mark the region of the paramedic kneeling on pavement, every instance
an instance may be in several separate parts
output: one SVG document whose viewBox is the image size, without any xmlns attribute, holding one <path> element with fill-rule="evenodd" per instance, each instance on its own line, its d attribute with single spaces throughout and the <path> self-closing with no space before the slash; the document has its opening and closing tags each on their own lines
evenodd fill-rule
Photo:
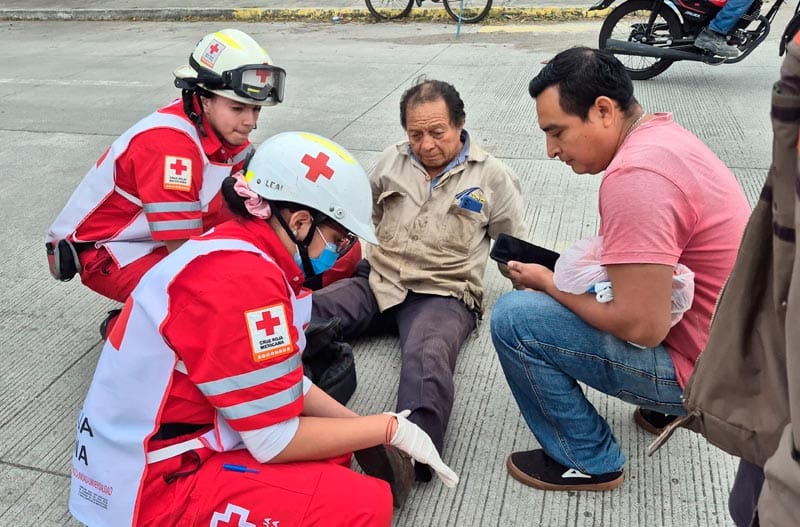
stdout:
<svg viewBox="0 0 800 527">
<path fill-rule="evenodd" d="M 647 114 L 634 97 L 632 84 L 621 63 L 608 53 L 587 48 L 573 48 L 557 54 L 529 84 L 530 95 L 535 99 L 539 125 L 546 135 L 547 154 L 569 165 L 575 173 L 604 173 L 599 190 L 600 235 L 604 237 L 601 260 L 613 288 L 613 300 L 600 304 L 594 294 L 570 294 L 556 289 L 550 269 L 534 264 L 509 263 L 509 274 L 520 284 L 533 290 L 513 291 L 500 297 L 491 315 L 491 333 L 504 373 L 523 415 L 542 449 L 513 453 L 506 463 L 511 476 L 532 487 L 557 490 L 607 490 L 622 484 L 624 456 L 610 428 L 584 394 L 579 382 L 638 406 L 636 422 L 652 431 L 655 413 L 683 414 L 682 390 L 707 339 L 713 306 L 731 269 L 750 210 L 742 190 L 728 168 L 698 138 L 675 123 L 668 113 Z M 679 262 L 694 272 L 694 303 L 675 326 L 670 328 L 673 269 Z"/>
<path fill-rule="evenodd" d="M 106 297 L 123 303 L 145 272 L 186 240 L 231 217 L 221 198 L 219 191 L 222 180 L 239 169 L 253 148 L 248 139 L 257 122 L 262 107 L 275 105 L 283 101 L 285 71 L 274 65 L 265 50 L 247 34 L 235 29 L 226 29 L 205 35 L 189 57 L 189 65 L 175 69 L 175 86 L 182 89 L 182 97 L 141 120 L 116 140 L 84 178 L 46 235 L 51 261 L 57 248 L 62 264 L 72 266 L 72 270 L 55 268 L 54 276 L 67 281 L 79 272 L 83 285 Z M 360 257 L 360 250 L 355 250 L 338 265 L 349 263 L 349 277 Z"/>
<path fill-rule="evenodd" d="M 370 222 L 370 190 L 365 172 L 343 147 L 312 133 L 288 132 L 272 137 L 259 148 L 244 174 L 225 179 L 222 196 L 237 217 L 185 243 L 147 272 L 129 298 L 104 347 L 77 424 L 77 444 L 72 461 L 71 513 L 89 526 L 253 525 L 275 527 L 318 525 L 391 525 L 393 492 L 399 466 L 362 466 L 365 472 L 378 474 L 393 484 L 349 470 L 350 452 L 377 447 L 405 462 L 408 484 L 414 478 L 409 459 L 396 450 L 432 467 L 448 486 L 455 486 L 459 478 L 440 459 L 429 437 L 405 417 L 407 412 L 359 416 L 328 396 L 304 377 L 300 358 L 305 342 L 303 329 L 310 317 L 310 291 L 302 288 L 304 274 L 298 261 L 308 260 L 319 272 L 330 267 L 358 236 L 373 244 L 377 241 Z"/>
<path fill-rule="evenodd" d="M 400 99 L 400 121 L 409 139 L 387 148 L 370 178 L 375 202 L 372 217 L 381 246 L 370 249 L 367 260 L 358 265 L 355 278 L 342 280 L 315 293 L 313 307 L 315 316 L 340 318 L 345 340 L 366 332 L 392 332 L 400 336 L 401 364 L 397 409 L 412 409 L 409 419 L 427 432 L 440 452 L 454 399 L 453 376 L 458 352 L 473 328 L 482 309 L 482 281 L 491 241 L 501 233 L 524 236 L 520 187 L 516 175 L 504 164 L 480 148 L 463 127 L 465 120 L 464 104 L 454 86 L 441 81 L 427 80 L 410 87 Z M 417 480 L 426 481 L 432 477 L 428 468 L 416 463 Z"/>
</svg>

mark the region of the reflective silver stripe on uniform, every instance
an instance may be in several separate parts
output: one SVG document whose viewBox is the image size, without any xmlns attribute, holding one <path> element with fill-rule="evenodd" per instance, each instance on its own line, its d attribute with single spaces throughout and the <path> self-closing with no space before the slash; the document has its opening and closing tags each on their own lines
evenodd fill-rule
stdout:
<svg viewBox="0 0 800 527">
<path fill-rule="evenodd" d="M 194 202 L 168 202 L 148 203 L 143 205 L 143 209 L 145 213 L 159 213 L 182 212 L 189 212 L 200 211 L 202 206 L 198 200 Z"/>
<path fill-rule="evenodd" d="M 200 449 L 206 447 L 200 439 L 201 438 L 193 438 L 188 440 L 162 448 L 157 450 L 151 451 L 146 454 L 147 462 L 149 464 L 157 463 L 188 451 Z"/>
<path fill-rule="evenodd" d="M 175 365 L 174 369 L 177 371 L 188 375 L 188 371 L 186 367 L 184 362 L 182 360 L 178 360 Z"/>
<path fill-rule="evenodd" d="M 195 229 L 202 228 L 202 219 L 198 219 L 196 220 L 178 220 L 164 221 L 148 222 L 149 227 L 152 232 Z"/>
<path fill-rule="evenodd" d="M 232 164 L 235 165 L 240 162 L 244 161 L 247 157 L 249 155 L 254 151 L 253 145 L 249 145 L 249 146 L 240 152 L 232 158 Z"/>
<path fill-rule="evenodd" d="M 115 185 L 113 190 L 129 201 L 135 204 L 140 207 L 142 207 L 142 202 L 140 199 Z"/>
<path fill-rule="evenodd" d="M 301 362 L 300 353 L 292 355 L 289 359 L 277 364 L 250 372 L 233 376 L 218 380 L 197 384 L 197 386 L 202 393 L 208 397 L 218 396 L 232 391 L 255 387 L 265 383 L 273 381 L 284 376 L 300 367 Z"/>
<path fill-rule="evenodd" d="M 302 389 L 303 383 L 302 380 L 290 388 L 263 398 L 239 404 L 226 407 L 218 407 L 223 416 L 228 420 L 245 418 L 253 416 L 285 406 L 295 401 L 302 396 Z"/>
</svg>

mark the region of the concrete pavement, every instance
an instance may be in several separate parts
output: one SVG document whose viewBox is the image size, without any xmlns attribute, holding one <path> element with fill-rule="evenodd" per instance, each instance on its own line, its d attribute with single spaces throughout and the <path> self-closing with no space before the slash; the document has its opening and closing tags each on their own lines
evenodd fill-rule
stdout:
<svg viewBox="0 0 800 527">
<path fill-rule="evenodd" d="M 177 95 L 170 76 L 201 36 L 222 26 L 217 22 L 34 22 L 0 21 L 0 45 L 5 50 L 0 82 L 0 222 L 4 227 L 0 265 L 0 340 L 4 354 L 0 366 L 0 527 L 77 526 L 66 510 L 69 463 L 74 443 L 74 422 L 100 352 L 97 324 L 114 304 L 83 288 L 77 280 L 59 284 L 48 275 L 42 241 L 44 232 L 93 161 L 132 123 Z M 253 34 L 288 72 L 286 102 L 263 112 L 256 143 L 277 132 L 301 128 L 328 136 L 347 146 L 369 170 L 384 147 L 402 137 L 397 108 L 400 94 L 420 74 L 453 82 L 466 102 L 467 127 L 478 142 L 519 173 L 526 202 L 525 216 L 531 241 L 560 250 L 597 230 L 597 176 L 579 176 L 545 155 L 543 134 L 536 128 L 534 107 L 526 92 L 527 82 L 554 52 L 576 44 L 595 45 L 600 21 L 521 25 L 487 33 L 487 26 L 466 26 L 458 40 L 450 23 L 333 24 L 312 22 L 232 24 Z M 395 514 L 396 526 L 640 526 L 644 527 L 729 526 L 725 503 L 737 460 L 712 447 L 698 436 L 682 429 L 651 459 L 644 451 L 651 438 L 634 426 L 629 405 L 589 390 L 591 400 L 610 423 L 628 458 L 625 485 L 606 493 L 541 492 L 523 486 L 508 476 L 503 463 L 508 452 L 536 447 L 506 385 L 483 322 L 458 357 L 455 404 L 443 457 L 461 475 L 461 484 L 451 491 L 435 481 L 415 488 L 406 506 Z M 677 121 L 695 132 L 731 167 L 752 203 L 756 199 L 770 160 L 769 94 L 779 68 L 777 32 L 741 64 L 716 67 L 679 63 L 654 80 L 635 83 L 636 95 L 648 111 L 673 111 Z M 359 385 L 351 404 L 356 411 L 373 413 L 393 408 L 399 361 L 396 338 L 370 338 L 356 344 Z M 510 287 L 491 264 L 485 273 L 487 307 Z M 86 1 L 86 7 L 112 4 Z M 3 0 L 4 9 L 17 0 Z"/>
</svg>

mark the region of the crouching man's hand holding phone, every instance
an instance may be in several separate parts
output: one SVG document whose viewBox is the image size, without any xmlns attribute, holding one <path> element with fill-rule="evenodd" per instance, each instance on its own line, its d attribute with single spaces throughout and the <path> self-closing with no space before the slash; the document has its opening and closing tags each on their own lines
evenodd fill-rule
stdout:
<svg viewBox="0 0 800 527">
<path fill-rule="evenodd" d="M 503 273 L 516 285 L 547 292 L 553 286 L 552 273 L 559 254 L 543 247 L 538 246 L 506 234 L 500 234 L 495 241 L 489 256 L 499 263 L 507 266 L 507 273 Z"/>
</svg>

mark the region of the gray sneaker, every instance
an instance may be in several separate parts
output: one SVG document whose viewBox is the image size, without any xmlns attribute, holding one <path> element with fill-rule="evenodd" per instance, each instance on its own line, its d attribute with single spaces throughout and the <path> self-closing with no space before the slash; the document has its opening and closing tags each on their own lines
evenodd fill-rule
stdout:
<svg viewBox="0 0 800 527">
<path fill-rule="evenodd" d="M 724 35 L 719 34 L 708 28 L 704 28 L 694 41 L 694 46 L 717 56 L 728 58 L 732 58 L 738 56 L 739 52 L 738 48 L 727 43 Z"/>
</svg>

